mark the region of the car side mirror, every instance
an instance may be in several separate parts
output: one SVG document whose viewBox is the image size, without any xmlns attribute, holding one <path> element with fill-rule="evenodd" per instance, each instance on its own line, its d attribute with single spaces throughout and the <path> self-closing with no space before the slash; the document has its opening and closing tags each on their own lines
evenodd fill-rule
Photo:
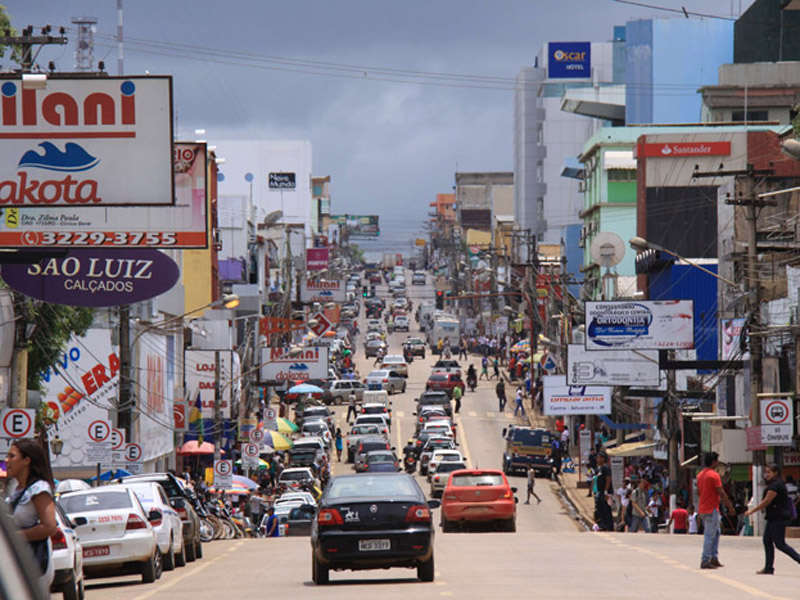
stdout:
<svg viewBox="0 0 800 600">
<path fill-rule="evenodd" d="M 185 508 L 185 503 L 183 499 L 179 498 L 174 498 L 176 499 L 171 500 L 171 506 L 176 509 L 180 509 Z"/>
<path fill-rule="evenodd" d="M 438 500 L 434 499 L 427 501 L 427 506 L 431 509 L 435 509 L 440 507 L 442 503 Z"/>
<path fill-rule="evenodd" d="M 519 498 L 515 496 L 515 504 L 518 504 L 519 502 Z"/>
<path fill-rule="evenodd" d="M 83 526 L 88 524 L 88 519 L 85 517 L 75 517 L 72 521 L 73 525 L 76 527 Z"/>
<path fill-rule="evenodd" d="M 516 494 L 518 490 L 518 488 L 516 487 L 512 487 L 510 488 L 512 492 L 512 493 Z"/>
<path fill-rule="evenodd" d="M 396 451 L 396 447 L 392 446 L 391 449 L 392 451 Z"/>
<path fill-rule="evenodd" d="M 148 515 L 148 519 L 151 523 L 155 521 L 159 521 L 163 519 L 163 514 L 160 510 L 154 509 L 153 509 L 149 511 Z"/>
</svg>

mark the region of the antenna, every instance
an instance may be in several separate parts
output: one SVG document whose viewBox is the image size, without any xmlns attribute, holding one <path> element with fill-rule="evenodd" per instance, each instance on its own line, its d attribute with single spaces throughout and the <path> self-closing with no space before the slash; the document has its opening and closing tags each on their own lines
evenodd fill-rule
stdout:
<svg viewBox="0 0 800 600">
<path fill-rule="evenodd" d="M 73 17 L 71 21 L 77 28 L 77 34 L 75 54 L 75 70 L 82 72 L 88 72 L 93 70 L 94 64 L 94 55 L 93 57 L 94 44 L 93 35 L 96 30 L 96 26 L 98 22 L 97 17 L 82 16 L 84 17 Z"/>
</svg>

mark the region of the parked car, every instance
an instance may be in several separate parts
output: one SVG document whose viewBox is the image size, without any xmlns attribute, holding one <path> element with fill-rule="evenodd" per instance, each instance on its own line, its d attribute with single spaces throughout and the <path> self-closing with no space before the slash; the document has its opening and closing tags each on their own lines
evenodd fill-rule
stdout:
<svg viewBox="0 0 800 600">
<path fill-rule="evenodd" d="M 108 486 L 89 490 L 72 492 L 61 496 L 59 501 L 73 523 L 83 546 L 83 565 L 86 576 L 115 576 L 132 573 L 140 573 L 144 583 L 152 583 L 161 576 L 162 567 L 161 556 L 155 531 L 151 523 L 162 521 L 163 515 L 159 510 L 146 511 L 132 490 L 124 486 Z"/>
<path fill-rule="evenodd" d="M 453 395 L 453 390 L 457 387 L 461 389 L 462 393 L 465 391 L 465 385 L 461 378 L 460 373 L 439 373 L 435 372 L 431 374 L 426 383 L 426 390 L 439 391 L 444 391 L 451 399 Z"/>
<path fill-rule="evenodd" d="M 434 531 L 430 510 L 439 506 L 439 501 L 428 501 L 412 476 L 402 473 L 377 473 L 371 474 L 336 476 L 327 487 L 311 529 L 312 563 L 312 580 L 318 585 L 329 584 L 329 570 L 353 570 L 397 567 L 416 568 L 418 577 L 424 582 L 434 581 Z M 330 548 L 337 548 L 336 552 L 330 552 Z"/>
<path fill-rule="evenodd" d="M 391 395 L 395 393 L 405 392 L 407 383 L 406 378 L 402 376 L 395 370 L 381 370 L 372 370 L 363 381 L 369 390 L 385 390 Z"/>
<path fill-rule="evenodd" d="M 473 522 L 496 522 L 507 531 L 516 531 L 516 488 L 510 486 L 505 475 L 499 470 L 474 470 L 453 471 L 450 476 L 442 496 L 441 527 L 444 532 L 450 531 L 457 525 Z"/>
<path fill-rule="evenodd" d="M 84 598 L 83 548 L 78 537 L 73 524 L 69 517 L 58 502 L 55 502 L 55 511 L 57 530 L 51 537 L 52 552 L 51 557 L 54 574 L 50 590 L 54 593 L 61 593 L 65 600 L 76 600 Z M 4 589 L 1 584 L 0 589 Z"/>
<path fill-rule="evenodd" d="M 387 370 L 393 370 L 403 377 L 407 378 L 409 373 L 408 368 L 409 370 L 408 364 L 403 356 L 399 355 L 387 355 L 382 360 L 380 368 Z"/>
<path fill-rule="evenodd" d="M 150 521 L 155 531 L 162 556 L 163 570 L 168 571 L 174 570 L 176 566 L 184 567 L 186 563 L 185 550 L 183 540 L 181 519 L 171 505 L 164 490 L 158 483 L 150 481 L 129 481 L 116 484 L 132 490 L 148 513 L 159 510 L 163 517 L 159 520 Z"/>
<path fill-rule="evenodd" d="M 331 382 L 323 394 L 321 399 L 327 404 L 341 405 L 348 401 L 351 392 L 355 393 L 357 402 L 363 401 L 363 392 L 367 389 L 363 382 L 355 380 L 336 380 Z"/>
<path fill-rule="evenodd" d="M 421 338 L 409 337 L 403 342 L 403 346 L 404 350 L 409 349 L 412 356 L 419 356 L 424 359 L 426 355 L 426 344 Z"/>
<path fill-rule="evenodd" d="M 332 417 L 329 407 L 322 405 L 309 405 L 311 406 L 306 406 L 302 412 L 296 416 L 296 424 L 301 427 L 307 421 L 320 420 L 324 421 L 328 428 L 332 430 L 333 424 Z"/>
<path fill-rule="evenodd" d="M 183 535 L 187 563 L 203 557 L 203 549 L 200 534 L 200 515 L 204 514 L 204 510 L 199 500 L 192 489 L 185 485 L 182 480 L 169 473 L 148 473 L 150 474 L 135 475 L 126 477 L 121 481 L 154 481 L 163 487 L 172 506 L 177 512 L 181 519 L 183 527 Z"/>
<path fill-rule="evenodd" d="M 430 496 L 433 498 L 441 497 L 442 493 L 446 486 L 452 472 L 468 468 L 464 462 L 444 462 L 439 465 L 436 471 L 430 478 Z"/>
<path fill-rule="evenodd" d="M 306 419 L 299 431 L 300 437 L 315 437 L 320 438 L 325 442 L 326 448 L 330 448 L 333 441 L 333 437 L 327 424 L 322 418 Z"/>
</svg>

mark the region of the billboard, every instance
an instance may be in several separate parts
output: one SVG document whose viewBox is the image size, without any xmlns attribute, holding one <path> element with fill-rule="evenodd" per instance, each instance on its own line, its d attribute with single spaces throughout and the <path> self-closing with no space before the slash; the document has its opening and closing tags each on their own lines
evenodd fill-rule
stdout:
<svg viewBox="0 0 800 600">
<path fill-rule="evenodd" d="M 605 351 L 586 350 L 582 344 L 570 344 L 568 348 L 566 377 L 568 385 L 652 386 L 658 386 L 660 382 L 659 357 L 657 351 L 608 350 Z"/>
<path fill-rule="evenodd" d="M 591 78 L 591 42 L 549 42 L 548 47 L 548 79 L 576 78 Z"/>
<path fill-rule="evenodd" d="M 721 337 L 720 348 L 720 360 L 749 360 L 749 351 L 743 351 L 742 343 L 743 343 L 742 335 L 746 335 L 746 319 L 742 318 L 736 318 L 732 319 L 721 319 L 720 326 L 720 333 Z"/>
<path fill-rule="evenodd" d="M 17 207 L 70 206 L 170 205 L 174 204 L 173 175 L 171 167 L 173 133 L 172 126 L 172 80 L 170 76 L 61 78 L 49 76 L 44 89 L 23 89 L 19 80 L 5 80 L 0 87 L 0 157 L 0 205 Z"/>
<path fill-rule="evenodd" d="M 150 299 L 166 292 L 176 284 L 180 276 L 180 270 L 177 264 L 165 254 L 153 249 L 139 249 L 133 250 L 99 248 L 95 249 L 70 249 L 64 257 L 44 258 L 33 264 L 11 264 L 2 266 L 2 278 L 10 287 L 28 296 L 47 302 L 72 306 L 106 307 L 130 304 Z"/>
<path fill-rule="evenodd" d="M 300 291 L 302 303 L 310 303 L 317 302 L 321 303 L 334 302 L 344 302 L 346 298 L 346 288 L 344 280 L 322 280 L 316 281 L 307 279 L 302 282 Z"/>
<path fill-rule="evenodd" d="M 346 234 L 352 237 L 379 237 L 380 233 L 379 222 L 379 217 L 376 215 L 330 215 L 332 225 L 341 225 L 345 227 Z"/>
<path fill-rule="evenodd" d="M 137 368 L 134 375 L 138 383 L 134 388 L 138 418 L 135 419 L 138 433 L 137 440 L 142 449 L 141 460 L 145 461 L 154 459 L 174 450 L 174 418 L 173 407 L 175 399 L 176 376 L 175 372 L 176 356 L 176 340 L 174 336 L 166 336 L 151 332 L 146 332 L 140 336 L 136 344 L 137 356 Z"/>
<path fill-rule="evenodd" d="M 98 247 L 207 248 L 206 171 L 207 158 L 205 143 L 175 143 L 173 159 L 175 175 L 175 204 L 171 206 L 116 207 L 112 210 L 99 210 L 92 208 L 55 206 L 23 209 L 16 207 L 0 205 L 0 247 L 19 248 L 62 247 Z"/>
<path fill-rule="evenodd" d="M 308 248 L 306 251 L 306 271 L 323 271 L 329 268 L 329 248 Z"/>
<path fill-rule="evenodd" d="M 640 144 L 636 149 L 637 156 L 658 158 L 656 157 L 686 157 L 719 156 L 726 156 L 731 154 L 731 142 L 727 141 L 720 142 L 684 142 L 648 143 Z"/>
<path fill-rule="evenodd" d="M 261 381 L 290 381 L 312 379 L 326 379 L 328 375 L 328 348 L 324 346 L 303 348 L 301 354 L 292 357 L 288 348 L 262 348 L 260 376 Z"/>
<path fill-rule="evenodd" d="M 672 301 L 643 301 L 629 302 L 625 301 L 591 302 L 587 301 L 585 305 L 586 317 L 586 350 L 636 349 L 643 350 L 690 349 L 694 347 L 693 302 L 689 300 L 674 300 Z"/>
<path fill-rule="evenodd" d="M 185 350 L 185 375 L 187 400 L 190 406 L 193 406 L 199 392 L 202 405 L 202 415 L 204 419 L 213 419 L 214 415 L 215 395 L 214 383 L 215 379 L 215 350 Z M 220 367 L 221 413 L 222 419 L 230 419 L 232 387 L 229 383 L 234 375 L 232 367 L 232 351 L 219 351 Z"/>
<path fill-rule="evenodd" d="M 611 413 L 611 401 L 612 389 L 608 387 L 571 386 L 566 384 L 564 375 L 543 376 L 543 384 L 544 414 L 549 415 L 603 415 Z"/>
<path fill-rule="evenodd" d="M 96 420 L 107 420 L 116 402 L 120 366 L 118 354 L 111 341 L 111 329 L 88 329 L 84 336 L 71 338 L 54 366 L 43 373 L 42 414 L 48 424 L 48 434 L 52 439 L 57 429 L 59 437 L 65 442 L 60 456 L 50 455 L 53 466 L 59 468 L 95 468 L 87 462 L 86 455 L 90 442 L 87 432 L 89 425 Z"/>
</svg>

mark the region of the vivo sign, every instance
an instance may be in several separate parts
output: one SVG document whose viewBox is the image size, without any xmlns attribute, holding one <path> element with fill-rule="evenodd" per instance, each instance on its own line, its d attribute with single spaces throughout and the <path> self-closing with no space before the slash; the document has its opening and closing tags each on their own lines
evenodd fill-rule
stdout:
<svg viewBox="0 0 800 600">
<path fill-rule="evenodd" d="M 306 280 L 302 283 L 301 292 L 301 302 L 306 303 L 321 302 L 319 303 L 334 302 L 344 302 L 346 298 L 346 288 L 344 280 L 324 280 L 320 281 Z"/>
<path fill-rule="evenodd" d="M 0 86 L 0 205 L 17 207 L 62 205 L 77 206 L 142 205 L 173 204 L 171 77 L 147 77 L 143 78 L 126 78 L 48 79 L 46 90 L 23 89 L 19 80 L 6 80 Z"/>
<path fill-rule="evenodd" d="M 158 251 L 149 249 L 130 250 L 95 249 L 91 250 L 72 249 L 65 257 L 43 259 L 33 265 L 2 265 L 2 278 L 10 287 L 28 296 L 52 303 L 74 306 L 103 307 L 131 304 L 155 297 L 171 289 L 179 279 L 180 273 L 178 266 L 172 259 Z"/>
</svg>

